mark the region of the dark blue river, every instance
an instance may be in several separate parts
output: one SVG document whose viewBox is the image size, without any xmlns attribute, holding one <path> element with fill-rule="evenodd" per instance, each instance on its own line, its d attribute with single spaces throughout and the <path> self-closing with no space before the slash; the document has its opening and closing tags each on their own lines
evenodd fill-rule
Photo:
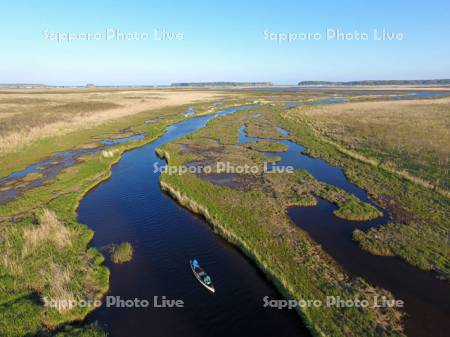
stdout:
<svg viewBox="0 0 450 337">
<path fill-rule="evenodd" d="M 96 231 L 92 245 L 101 249 L 111 243 L 130 241 L 135 249 L 133 261 L 122 265 L 107 264 L 111 271 L 110 295 L 128 299 L 138 298 L 153 301 L 154 296 L 184 301 L 184 308 L 114 308 L 103 306 L 89 316 L 88 321 L 99 321 L 112 336 L 310 336 L 294 311 L 263 308 L 263 297 L 282 298 L 261 272 L 236 249 L 213 233 L 205 221 L 179 206 L 159 188 L 159 173 L 153 173 L 153 164 L 165 165 L 155 154 L 155 148 L 200 129 L 215 116 L 205 116 L 190 119 L 171 126 L 163 136 L 152 143 L 126 153 L 112 170 L 112 177 L 95 188 L 81 201 L 78 211 L 78 220 Z M 406 325 L 408 337 L 445 336 L 450 329 L 450 288 L 448 284 L 435 278 L 432 273 L 420 271 L 395 257 L 378 257 L 362 251 L 352 239 L 352 233 L 355 228 L 365 229 L 387 223 L 389 215 L 383 210 L 384 217 L 370 221 L 360 222 L 338 219 L 333 215 L 334 205 L 320 198 L 317 207 L 295 207 L 288 210 L 290 218 L 351 274 L 363 277 L 372 284 L 387 289 L 406 303 Z M 304 155 L 304 147 L 287 140 L 282 140 L 289 148 L 287 152 L 272 154 L 283 158 L 277 165 L 291 165 L 298 169 L 306 169 L 318 180 L 337 186 L 357 196 L 362 200 L 373 204 L 364 190 L 348 181 L 342 169 L 330 165 L 324 161 Z M 202 265 L 212 277 L 216 288 L 216 294 L 210 293 L 197 282 L 189 268 L 189 259 L 199 258 Z M 255 105 L 221 110 L 220 114 L 225 115 Z M 255 140 L 246 136 L 244 128 L 240 128 L 240 143 Z M 279 129 L 282 134 L 287 135 L 285 130 Z"/>
<path fill-rule="evenodd" d="M 296 169 L 302 169 L 307 171 L 319 181 L 336 186 L 366 202 L 371 204 L 383 212 L 383 216 L 369 221 L 348 221 L 334 216 L 333 212 L 337 206 L 319 197 L 317 207 L 292 207 L 288 210 L 288 214 L 294 223 L 307 232 L 312 239 L 316 242 L 343 267 L 352 275 L 362 277 L 371 284 L 387 289 L 398 299 L 404 301 L 405 305 L 404 309 L 407 335 L 414 337 L 446 337 L 450 328 L 450 287 L 448 283 L 437 279 L 431 272 L 422 271 L 406 263 L 398 257 L 375 256 L 359 248 L 358 244 L 353 239 L 353 231 L 357 229 L 366 230 L 370 228 L 386 224 L 389 220 L 389 215 L 387 211 L 380 208 L 370 199 L 366 191 L 350 182 L 341 168 L 329 164 L 323 160 L 302 154 L 306 148 L 288 140 L 278 140 L 288 147 L 287 151 L 274 153 L 266 152 L 266 156 L 274 156 L 282 158 L 276 166 L 291 166 Z M 246 136 L 245 127 L 241 126 L 240 131 L 239 143 L 244 143 L 260 139 Z M 288 131 L 278 128 L 281 134 L 288 138 Z"/>
<path fill-rule="evenodd" d="M 132 261 L 122 265 L 107 264 L 111 271 L 110 290 L 108 295 L 119 296 L 123 299 L 146 299 L 152 301 L 155 296 L 184 300 L 184 308 L 122 308 L 101 307 L 88 317 L 88 321 L 98 320 L 111 336 L 159 336 L 163 337 L 198 336 L 310 336 L 298 315 L 294 311 L 263 308 L 263 297 L 282 298 L 262 273 L 235 248 L 213 233 L 205 221 L 181 207 L 160 189 L 159 174 L 153 173 L 153 163 L 165 164 L 155 154 L 155 149 L 161 145 L 191 133 L 206 125 L 213 116 L 193 118 L 171 126 L 163 136 L 154 142 L 126 153 L 112 169 L 112 177 L 95 188 L 81 201 L 78 211 L 78 220 L 96 231 L 92 245 L 101 248 L 111 243 L 130 241 L 136 251 Z M 203 267 L 212 277 L 216 290 L 215 294 L 210 293 L 195 279 L 190 269 L 189 260 L 198 257 Z M 239 109 L 247 109 L 255 106 L 221 110 L 220 115 L 232 113 Z"/>
</svg>

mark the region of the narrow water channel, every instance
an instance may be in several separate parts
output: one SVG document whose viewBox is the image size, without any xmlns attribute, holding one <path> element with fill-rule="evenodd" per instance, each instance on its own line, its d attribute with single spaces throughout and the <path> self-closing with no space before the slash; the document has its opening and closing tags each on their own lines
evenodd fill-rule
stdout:
<svg viewBox="0 0 450 337">
<path fill-rule="evenodd" d="M 16 171 L 7 176 L 0 179 L 0 205 L 5 204 L 16 199 L 28 190 L 38 187 L 54 179 L 65 169 L 78 163 L 81 157 L 96 154 L 114 145 L 144 139 L 145 137 L 142 133 L 130 136 L 111 139 L 105 139 L 101 141 L 99 145 L 93 148 L 78 149 L 56 152 L 51 156 L 29 166 L 22 170 Z M 29 178 L 33 174 L 37 176 Z M 28 180 L 23 180 L 28 177 Z"/>
<path fill-rule="evenodd" d="M 384 288 L 392 292 L 396 298 L 405 301 L 406 323 L 406 334 L 411 337 L 443 337 L 448 336 L 450 329 L 450 287 L 447 282 L 439 280 L 430 272 L 422 271 L 408 264 L 396 257 L 385 257 L 373 255 L 361 249 L 352 238 L 352 233 L 356 228 L 366 230 L 372 227 L 386 224 L 389 220 L 389 214 L 375 205 L 368 196 L 366 191 L 348 181 L 342 169 L 331 165 L 321 159 L 313 158 L 302 153 L 306 148 L 287 140 L 280 140 L 289 149 L 285 152 L 264 153 L 269 156 L 278 156 L 282 159 L 275 165 L 284 166 L 292 166 L 296 169 L 305 169 L 318 180 L 338 187 L 375 206 L 383 212 L 383 217 L 369 221 L 349 221 L 335 217 L 333 213 L 337 206 L 320 198 L 316 207 L 293 207 L 288 210 L 288 214 L 294 223 L 307 232 L 312 239 L 316 242 L 342 266 L 353 275 L 362 277 L 373 285 Z M 240 130 L 240 144 L 259 139 L 246 136 L 244 125 Z M 282 134 L 288 136 L 287 130 L 279 129 Z"/>
<path fill-rule="evenodd" d="M 206 222 L 178 205 L 160 189 L 159 174 L 153 172 L 154 163 L 165 164 L 155 154 L 155 149 L 163 144 L 184 136 L 201 128 L 214 116 L 205 116 L 190 119 L 171 126 L 163 136 L 154 142 L 124 154 L 121 159 L 112 169 L 111 178 L 97 186 L 81 201 L 78 211 L 78 221 L 86 224 L 96 232 L 92 244 L 100 249 L 111 243 L 130 241 L 135 249 L 133 261 L 122 265 L 116 265 L 106 262 L 111 271 L 110 290 L 108 295 L 129 299 L 139 298 L 153 301 L 154 297 L 181 300 L 185 303 L 183 308 L 127 308 L 108 307 L 104 305 L 89 316 L 88 321 L 99 321 L 111 336 L 161 336 L 165 337 L 176 336 L 311 336 L 294 311 L 263 308 L 263 297 L 278 298 L 282 297 L 260 271 L 232 246 L 213 233 Z M 190 269 L 189 259 L 198 258 L 207 272 L 212 276 L 216 290 L 215 294 L 208 292 L 194 277 Z M 222 110 L 219 114 L 223 115 L 255 106 L 244 106 Z"/>
<path fill-rule="evenodd" d="M 450 92 L 448 91 L 440 91 L 434 90 L 434 91 L 399 89 L 394 90 L 372 89 L 349 89 L 325 87 L 318 89 L 318 87 L 311 87 L 295 86 L 293 87 L 257 87 L 237 89 L 231 89 L 234 90 L 269 91 L 303 92 L 305 93 L 319 90 L 325 93 L 330 93 L 342 95 L 386 95 L 385 99 L 401 100 L 414 99 L 435 98 L 449 96 Z"/>
</svg>

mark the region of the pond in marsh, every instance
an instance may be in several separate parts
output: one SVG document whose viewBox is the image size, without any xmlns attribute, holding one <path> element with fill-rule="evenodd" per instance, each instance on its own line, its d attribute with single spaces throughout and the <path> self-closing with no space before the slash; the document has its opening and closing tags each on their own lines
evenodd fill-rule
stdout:
<svg viewBox="0 0 450 337">
<path fill-rule="evenodd" d="M 276 140 L 287 147 L 287 151 L 283 152 L 266 152 L 265 155 L 272 157 L 281 157 L 281 160 L 276 163 L 275 166 L 291 166 L 295 169 L 303 169 L 307 171 L 318 180 L 331 185 L 334 185 L 350 193 L 355 195 L 363 201 L 369 201 L 366 191 L 349 182 L 341 168 L 333 166 L 320 159 L 314 158 L 304 154 L 305 148 L 302 146 L 288 140 Z M 245 126 L 241 126 L 239 133 L 239 143 L 242 144 L 259 140 L 259 138 L 249 137 L 246 135 Z M 288 132 L 282 128 L 278 128 L 278 130 L 284 137 L 288 137 Z"/>
<path fill-rule="evenodd" d="M 159 174 L 154 172 L 154 164 L 164 165 L 164 161 L 155 156 L 155 148 L 200 129 L 215 116 L 204 116 L 189 119 L 169 127 L 164 135 L 152 143 L 126 153 L 112 169 L 112 178 L 100 184 L 83 198 L 78 209 L 78 220 L 96 231 L 92 245 L 101 248 L 112 243 L 130 241 L 135 249 L 132 261 L 122 265 L 116 265 L 106 262 L 111 271 L 109 296 L 119 296 L 123 299 L 146 299 L 152 303 L 155 296 L 184 301 L 184 308 L 155 308 L 151 305 L 146 308 L 121 308 L 101 306 L 88 317 L 88 321 L 98 320 L 112 336 L 232 336 L 311 336 L 294 311 L 263 308 L 263 297 L 278 298 L 282 297 L 260 271 L 235 248 L 213 233 L 207 223 L 180 206 L 160 189 Z M 216 289 L 215 295 L 209 292 L 193 276 L 188 262 L 193 258 L 198 258 L 202 266 L 212 278 Z M 243 109 L 254 108 L 255 104 L 221 110 L 218 114 L 225 115 Z"/>
<path fill-rule="evenodd" d="M 316 242 L 342 266 L 353 275 L 360 276 L 372 284 L 386 289 L 393 293 L 396 298 L 404 301 L 406 315 L 406 334 L 411 337 L 418 336 L 447 336 L 450 328 L 450 286 L 445 282 L 437 279 L 432 273 L 419 270 L 396 257 L 375 256 L 359 248 L 358 244 L 352 240 L 352 234 L 355 228 L 366 230 L 371 227 L 386 223 L 384 218 L 377 219 L 370 221 L 349 221 L 337 218 L 333 213 L 336 206 L 325 200 L 318 198 L 318 205 L 314 207 L 294 207 L 289 209 L 288 213 L 291 218 L 298 226 L 307 231 L 311 238 Z"/>
<path fill-rule="evenodd" d="M 342 98 L 326 98 L 313 101 L 301 101 L 297 102 L 293 101 L 286 102 L 286 106 L 289 108 L 293 108 L 298 106 L 301 105 L 313 105 L 324 104 L 343 103 L 349 101 L 348 98 Z"/>
<path fill-rule="evenodd" d="M 7 176 L 0 179 L 0 205 L 5 204 L 19 197 L 26 191 L 40 186 L 56 178 L 63 170 L 80 162 L 81 157 L 88 155 L 93 155 L 114 145 L 127 142 L 141 140 L 146 137 L 141 133 L 125 137 L 119 137 L 111 139 L 104 139 L 99 144 L 95 143 L 93 148 L 84 148 L 65 151 L 56 152 L 50 157 L 42 160 L 35 164 L 29 166 L 22 170 L 14 172 Z"/>
<path fill-rule="evenodd" d="M 350 221 L 338 218 L 332 213 L 337 207 L 326 200 L 319 199 L 316 207 L 293 207 L 288 210 L 288 214 L 294 223 L 307 232 L 313 240 L 317 243 L 342 266 L 353 275 L 362 277 L 370 283 L 388 290 L 393 293 L 396 298 L 405 301 L 406 321 L 406 332 L 408 336 L 418 337 L 431 336 L 447 336 L 450 329 L 450 285 L 444 281 L 439 280 L 430 272 L 422 271 L 408 264 L 396 257 L 390 257 L 376 256 L 362 250 L 352 238 L 352 234 L 355 229 L 367 230 L 371 227 L 386 224 L 389 219 L 388 213 L 378 207 L 383 213 L 383 217 L 370 221 Z M 268 156 L 280 156 L 282 161 L 276 162 L 277 166 L 292 166 L 296 169 L 305 169 L 318 180 L 338 187 L 375 206 L 368 196 L 366 191 L 348 181 L 342 169 L 331 165 L 321 159 L 313 158 L 303 154 L 305 148 L 288 140 L 279 140 L 289 148 L 286 152 L 264 153 Z M 260 139 L 246 136 L 244 125 L 240 129 L 240 144 Z M 286 137 L 289 133 L 285 130 L 279 129 L 280 133 Z"/>
<path fill-rule="evenodd" d="M 392 99 L 414 99 L 427 98 L 444 97 L 450 95 L 450 91 L 428 90 L 395 89 L 391 90 L 381 88 L 377 89 L 351 89 L 343 88 L 321 87 L 313 87 L 293 86 L 291 87 L 256 87 L 252 88 L 230 89 L 231 90 L 242 90 L 269 91 L 304 92 L 306 93 L 311 92 L 319 92 L 339 94 L 348 95 L 352 95 L 356 94 L 361 95 L 390 95 L 385 98 Z"/>
</svg>

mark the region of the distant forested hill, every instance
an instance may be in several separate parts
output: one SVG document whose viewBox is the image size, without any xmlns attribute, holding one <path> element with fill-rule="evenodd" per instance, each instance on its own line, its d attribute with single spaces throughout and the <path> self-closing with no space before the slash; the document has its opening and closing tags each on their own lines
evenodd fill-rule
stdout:
<svg viewBox="0 0 450 337">
<path fill-rule="evenodd" d="M 450 85 L 450 79 L 435 79 L 433 80 L 373 80 L 353 81 L 343 82 L 321 81 L 302 81 L 297 84 L 299 85 L 306 86 L 329 85 L 333 85 L 337 86 L 344 85 L 350 86 L 355 85 Z"/>
<path fill-rule="evenodd" d="M 179 87 L 182 86 L 186 86 L 190 87 L 192 86 L 199 87 L 210 86 L 270 86 L 274 85 L 270 82 L 185 82 L 181 83 L 172 83 L 171 86 L 175 86 Z"/>
</svg>

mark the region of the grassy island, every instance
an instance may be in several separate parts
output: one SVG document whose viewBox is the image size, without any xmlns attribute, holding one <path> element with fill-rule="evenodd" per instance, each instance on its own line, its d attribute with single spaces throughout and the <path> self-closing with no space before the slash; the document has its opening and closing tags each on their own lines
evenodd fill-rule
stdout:
<svg viewBox="0 0 450 337">
<path fill-rule="evenodd" d="M 127 262 L 131 260 L 133 255 L 133 250 L 132 245 L 128 242 L 123 242 L 125 243 L 116 244 L 112 245 L 111 252 L 111 259 L 114 263 L 119 264 Z"/>
<path fill-rule="evenodd" d="M 345 298 L 368 298 L 376 294 L 392 297 L 386 290 L 370 286 L 364 280 L 351 278 L 303 232 L 292 223 L 286 213 L 287 207 L 294 205 L 312 206 L 316 203 L 315 194 L 338 205 L 337 214 L 346 218 L 369 219 L 380 216 L 379 211 L 342 190 L 317 181 L 308 172 L 299 170 L 293 173 L 245 174 L 234 176 L 231 183 L 224 179 L 217 182 L 206 175 L 185 174 L 181 175 L 162 174 L 160 186 L 181 204 L 196 213 L 203 215 L 217 233 L 233 243 L 258 265 L 287 298 L 300 299 L 325 299 L 328 293 Z M 230 161 L 234 163 L 238 158 L 240 164 L 262 165 L 266 158 L 244 144 L 240 145 L 237 138 L 240 125 L 250 125 L 251 137 L 273 136 L 278 122 L 279 112 L 271 107 L 257 108 L 259 116 L 256 120 L 254 111 L 245 111 L 211 121 L 208 126 L 196 133 L 162 147 L 159 151 L 172 165 L 187 164 L 191 161 Z M 381 310 L 374 308 L 357 309 L 351 308 L 306 308 L 298 311 L 314 335 L 337 336 L 359 335 L 370 336 L 402 336 L 401 313 L 395 309 Z"/>
</svg>

